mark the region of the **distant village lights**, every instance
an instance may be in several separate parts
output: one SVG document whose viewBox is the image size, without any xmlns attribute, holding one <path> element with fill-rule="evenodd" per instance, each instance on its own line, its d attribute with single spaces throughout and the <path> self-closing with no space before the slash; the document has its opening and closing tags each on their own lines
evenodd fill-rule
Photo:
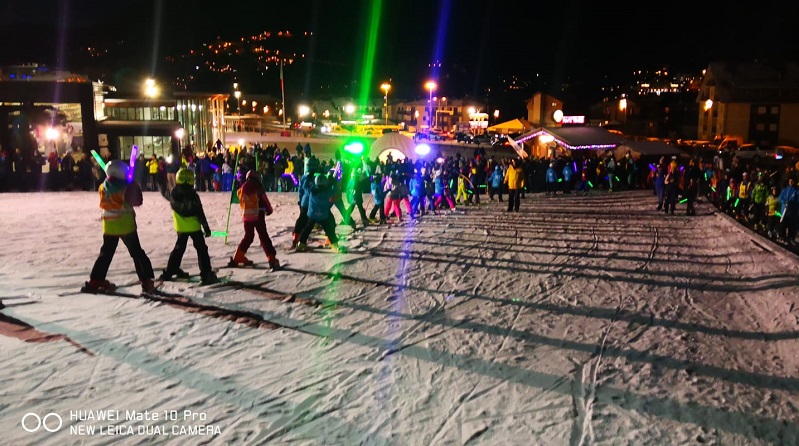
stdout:
<svg viewBox="0 0 799 446">
<path fill-rule="evenodd" d="M 707 111 L 711 109 L 713 105 L 713 101 L 711 99 L 707 99 L 704 103 L 704 111 Z"/>
</svg>

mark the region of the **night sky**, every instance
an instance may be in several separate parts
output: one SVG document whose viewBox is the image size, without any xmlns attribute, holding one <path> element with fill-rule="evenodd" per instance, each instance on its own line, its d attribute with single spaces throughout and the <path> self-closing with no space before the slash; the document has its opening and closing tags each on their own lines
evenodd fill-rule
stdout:
<svg viewBox="0 0 799 446">
<path fill-rule="evenodd" d="M 496 76 L 542 77 L 555 84 L 572 78 L 599 79 L 638 69 L 652 69 L 667 65 L 670 69 L 697 72 L 714 60 L 797 59 L 798 39 L 787 2 L 758 11 L 756 5 L 736 6 L 731 3 L 707 5 L 702 2 L 614 2 L 576 1 L 548 2 L 497 0 L 417 0 L 385 1 L 382 9 L 374 73 L 376 79 L 390 79 L 413 90 L 422 83 L 428 62 L 439 59 L 445 66 L 456 65 L 472 70 L 474 92 Z M 141 65 L 144 71 L 167 55 L 186 50 L 219 36 L 233 38 L 268 30 L 315 31 L 309 52 L 317 57 L 335 58 L 352 67 L 354 77 L 363 60 L 371 1 L 286 1 L 240 2 L 169 0 L 92 0 L 30 1 L 4 0 L 0 3 L 0 65 L 34 61 L 69 68 L 71 51 L 78 46 L 120 38 L 136 41 L 141 51 L 130 64 Z"/>
</svg>

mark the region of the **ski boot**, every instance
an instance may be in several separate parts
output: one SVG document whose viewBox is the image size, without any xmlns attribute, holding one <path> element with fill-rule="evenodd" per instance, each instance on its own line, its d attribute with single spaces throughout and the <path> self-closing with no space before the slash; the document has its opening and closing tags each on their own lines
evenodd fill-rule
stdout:
<svg viewBox="0 0 799 446">
<path fill-rule="evenodd" d="M 308 247 L 307 244 L 300 242 L 299 241 L 297 245 L 295 248 L 295 252 L 306 252 L 308 251 Z"/>
<path fill-rule="evenodd" d="M 82 286 L 81 291 L 86 292 L 93 293 L 114 292 L 116 289 L 116 285 L 108 281 L 109 280 L 90 279 L 90 281 L 85 282 L 83 288 Z"/>
<path fill-rule="evenodd" d="M 299 242 L 299 234 L 297 233 L 293 233 L 292 236 L 293 237 L 292 240 L 290 248 L 292 250 L 296 249 L 297 246 Z"/>
<path fill-rule="evenodd" d="M 330 246 L 334 253 L 347 253 L 348 251 L 348 249 L 344 246 L 338 244 L 334 244 Z"/>
<path fill-rule="evenodd" d="M 159 276 L 159 281 L 171 281 L 175 279 L 175 278 L 180 279 L 186 279 L 190 277 L 190 274 L 179 268 L 176 273 L 171 273 L 166 270 Z"/>
<path fill-rule="evenodd" d="M 151 294 L 156 292 L 156 288 L 153 279 L 145 279 L 141 281 L 142 292 L 145 294 Z"/>
<path fill-rule="evenodd" d="M 231 267 L 237 267 L 252 266 L 254 263 L 245 256 L 245 252 L 237 248 L 235 252 L 233 257 L 231 257 L 228 266 Z"/>
<path fill-rule="evenodd" d="M 220 281 L 214 272 L 210 272 L 209 273 L 203 274 L 201 277 L 200 285 L 209 285 L 217 283 Z"/>
<path fill-rule="evenodd" d="M 268 262 L 270 269 L 274 270 L 278 270 L 281 268 L 279 260 L 275 257 L 267 257 Z"/>
</svg>

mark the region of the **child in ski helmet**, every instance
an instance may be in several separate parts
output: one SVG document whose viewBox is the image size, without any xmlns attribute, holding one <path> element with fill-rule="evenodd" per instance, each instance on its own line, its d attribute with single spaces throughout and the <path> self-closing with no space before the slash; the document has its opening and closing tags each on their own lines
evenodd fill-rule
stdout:
<svg viewBox="0 0 799 446">
<path fill-rule="evenodd" d="M 200 198 L 193 186 L 195 181 L 195 173 L 186 168 L 181 168 L 176 175 L 176 186 L 169 190 L 161 190 L 162 194 L 170 203 L 172 209 L 174 229 L 177 233 L 177 240 L 168 260 L 167 266 L 160 278 L 162 280 L 170 280 L 173 276 L 184 277 L 189 275 L 180 268 L 181 261 L 190 237 L 197 252 L 202 284 L 215 284 L 218 280 L 212 269 L 207 246 L 203 237 L 210 237 L 211 233 L 202 205 Z"/>
<path fill-rule="evenodd" d="M 90 292 L 114 291 L 115 285 L 106 280 L 107 273 L 120 239 L 124 243 L 133 259 L 137 275 L 141 283 L 143 291 L 148 293 L 155 291 L 153 270 L 150 260 L 142 248 L 138 236 L 134 207 L 140 206 L 143 201 L 141 188 L 136 182 L 129 183 L 127 178 L 128 166 L 123 160 L 112 160 L 105 167 L 106 178 L 99 188 L 100 202 L 99 206 L 102 210 L 103 246 L 90 274 L 90 280 L 84 284 L 84 289 Z"/>
</svg>

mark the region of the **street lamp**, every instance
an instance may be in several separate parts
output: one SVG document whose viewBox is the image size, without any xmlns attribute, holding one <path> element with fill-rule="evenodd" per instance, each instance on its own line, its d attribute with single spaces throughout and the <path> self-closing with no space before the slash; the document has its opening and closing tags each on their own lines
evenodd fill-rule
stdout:
<svg viewBox="0 0 799 446">
<path fill-rule="evenodd" d="M 446 97 L 442 97 L 441 100 L 441 113 L 444 113 L 446 108 L 446 103 L 447 99 Z M 449 126 L 449 122 L 447 122 L 448 127 Z"/>
<path fill-rule="evenodd" d="M 432 122 L 433 108 L 432 95 L 433 91 L 437 88 L 437 83 L 433 81 L 429 81 L 425 83 L 424 87 L 429 90 L 429 102 L 430 106 L 428 124 L 432 129 Z"/>
<path fill-rule="evenodd" d="M 57 154 L 58 150 L 57 145 L 57 140 L 59 136 L 60 132 L 57 129 L 50 127 L 46 129 L 45 134 L 46 139 L 53 142 L 54 150 Z"/>
<path fill-rule="evenodd" d="M 498 121 L 499 115 L 499 110 L 497 109 L 495 109 L 493 114 L 494 118 L 494 124 L 496 125 Z"/>
<path fill-rule="evenodd" d="M 144 88 L 144 96 L 150 98 L 154 98 L 158 96 L 160 92 L 158 87 L 156 85 L 154 79 L 149 78 L 145 81 Z"/>
<path fill-rule="evenodd" d="M 298 113 L 300 118 L 304 118 L 306 116 L 310 113 L 310 108 L 306 105 L 300 105 L 298 109 Z"/>
<path fill-rule="evenodd" d="M 381 89 L 385 92 L 384 98 L 385 114 L 385 125 L 388 125 L 387 121 L 388 119 L 388 109 L 387 98 L 388 92 L 392 86 L 388 83 L 384 83 L 381 85 Z"/>
<path fill-rule="evenodd" d="M 234 96 L 237 100 L 237 103 L 238 115 L 241 116 L 240 102 L 241 92 L 237 90 L 234 92 Z"/>
</svg>

